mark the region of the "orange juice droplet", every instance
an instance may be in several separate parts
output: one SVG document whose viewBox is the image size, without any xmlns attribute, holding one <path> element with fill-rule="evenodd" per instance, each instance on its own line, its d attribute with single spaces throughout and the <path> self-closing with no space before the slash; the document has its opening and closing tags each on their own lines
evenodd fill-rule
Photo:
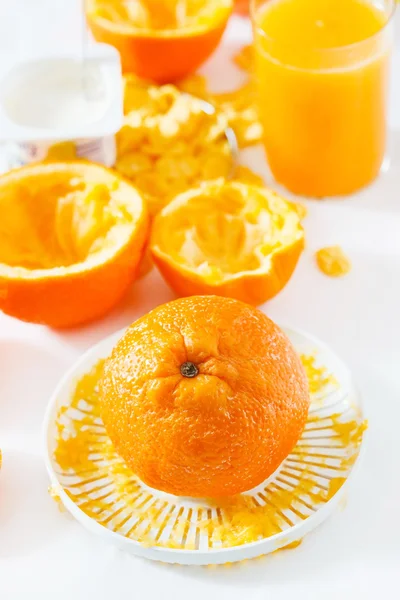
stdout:
<svg viewBox="0 0 400 600">
<path fill-rule="evenodd" d="M 377 176 L 383 161 L 386 143 L 386 105 L 388 68 L 390 48 L 390 27 L 385 27 L 390 17 L 387 10 L 381 10 L 367 0 L 267 0 L 260 3 L 255 15 L 256 57 L 256 73 L 259 90 L 259 103 L 260 117 L 264 127 L 264 141 L 269 164 L 276 179 L 295 193 L 318 197 L 352 193 L 370 182 Z"/>
</svg>

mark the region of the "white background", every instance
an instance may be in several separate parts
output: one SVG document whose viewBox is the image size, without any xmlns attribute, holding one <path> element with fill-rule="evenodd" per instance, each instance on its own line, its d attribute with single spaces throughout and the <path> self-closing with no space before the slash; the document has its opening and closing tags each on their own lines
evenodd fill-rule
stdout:
<svg viewBox="0 0 400 600">
<path fill-rule="evenodd" d="M 88 327 L 64 333 L 21 323 L 0 314 L 0 445 L 3 450 L 3 468 L 0 474 L 0 600 L 100 600 L 112 598 L 173 598 L 288 599 L 351 599 L 400 598 L 398 571 L 400 564 L 400 434 L 400 172 L 400 54 L 395 57 L 395 82 L 392 93 L 392 169 L 357 197 L 341 200 L 309 203 L 309 215 L 306 220 L 307 247 L 295 275 L 283 292 L 263 308 L 270 317 L 302 328 L 323 339 L 347 361 L 362 392 L 370 427 L 367 451 L 363 463 L 354 480 L 345 508 L 303 541 L 301 547 L 231 567 L 195 568 L 161 565 L 126 555 L 88 533 L 67 514 L 62 514 L 47 492 L 48 479 L 43 465 L 41 424 L 47 401 L 59 378 L 81 353 L 103 337 L 128 324 L 156 305 L 174 297 L 155 272 L 136 284 L 127 299 L 108 318 Z M 248 32 L 242 21 L 236 18 L 231 24 L 223 46 L 205 69 L 218 89 L 233 87 L 242 77 L 229 62 L 228 55 L 243 42 Z M 328 244 L 341 244 L 353 261 L 352 273 L 340 280 L 328 279 L 316 269 L 313 257 L 315 249 Z M 51 32 L 65 44 L 80 33 L 72 12 L 76 0 L 63 0 L 58 21 L 52 15 Z M 252 149 L 245 154 L 245 160 L 262 172 L 264 163 L 261 151 Z M 30 0 L 29 5 L 47 5 L 43 0 Z"/>
</svg>

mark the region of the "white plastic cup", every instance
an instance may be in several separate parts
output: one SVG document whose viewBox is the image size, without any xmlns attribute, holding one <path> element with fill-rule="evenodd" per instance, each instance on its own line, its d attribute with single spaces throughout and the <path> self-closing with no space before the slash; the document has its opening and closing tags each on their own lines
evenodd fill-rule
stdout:
<svg viewBox="0 0 400 600">
<path fill-rule="evenodd" d="M 56 141 L 52 140 L 51 142 L 41 141 L 16 142 L 9 145 L 7 155 L 8 168 L 11 169 L 20 167 L 52 157 L 51 152 L 52 148 L 60 144 L 66 144 L 70 143 L 74 145 L 73 153 L 79 159 L 84 159 L 110 167 L 114 166 L 116 159 L 116 144 L 114 135 L 97 138 L 74 140 L 70 141 Z M 56 153 L 53 160 L 57 160 Z M 60 160 L 66 158 L 60 156 Z"/>
</svg>

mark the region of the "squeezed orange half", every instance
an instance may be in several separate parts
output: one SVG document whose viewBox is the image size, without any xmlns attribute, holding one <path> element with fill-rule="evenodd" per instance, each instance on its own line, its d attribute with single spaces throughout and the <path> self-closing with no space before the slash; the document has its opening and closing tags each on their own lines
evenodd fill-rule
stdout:
<svg viewBox="0 0 400 600">
<path fill-rule="evenodd" d="M 254 0 L 253 7 L 259 111 L 264 130 L 264 143 L 269 164 L 275 178 L 294 193 L 316 197 L 349 194 L 369 183 L 377 176 L 384 158 L 386 143 L 386 114 L 388 73 L 391 38 L 390 18 L 393 11 L 393 0 L 387 0 L 378 7 L 369 0 Z"/>
<path fill-rule="evenodd" d="M 160 83 L 167 83 L 180 80 L 196 70 L 215 50 L 223 34 L 232 10 L 232 0 L 85 0 L 88 24 L 96 40 L 113 45 L 120 52 L 123 72 Z"/>
<path fill-rule="evenodd" d="M 36 163 L 9 172 L 0 176 L 0 311 L 22 320 L 58 328 L 74 327 L 101 317 L 113 308 L 128 290 L 137 276 L 146 241 L 149 223 L 145 202 L 135 188 L 115 172 L 96 164 L 85 161 Z"/>
</svg>

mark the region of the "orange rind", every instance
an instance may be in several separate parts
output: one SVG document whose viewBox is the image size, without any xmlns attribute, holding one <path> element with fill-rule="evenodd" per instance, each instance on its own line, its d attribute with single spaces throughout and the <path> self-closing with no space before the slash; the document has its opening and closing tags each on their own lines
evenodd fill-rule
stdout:
<svg viewBox="0 0 400 600">
<path fill-rule="evenodd" d="M 86 9 L 88 24 L 96 40 L 113 45 L 120 52 L 123 71 L 127 73 L 133 73 L 139 77 L 161 83 L 173 82 L 182 78 L 193 72 L 210 56 L 217 46 L 225 29 L 232 10 L 232 0 L 171 0 L 160 2 L 153 0 L 142 0 L 135 2 L 121 2 L 117 0 L 87 0 Z"/>
<path fill-rule="evenodd" d="M 70 327 L 93 320 L 105 314 L 120 300 L 135 278 L 148 232 L 148 216 L 144 201 L 135 188 L 117 174 L 104 167 L 83 161 L 39 163 L 10 172 L 0 177 L 0 311 L 22 320 L 57 327 Z"/>
<path fill-rule="evenodd" d="M 304 246 L 304 234 L 299 217 L 293 205 L 268 189 L 237 182 L 217 181 L 181 194 L 160 212 L 153 223 L 150 247 L 154 262 L 167 282 L 179 296 L 202 294 L 213 294 L 232 297 L 256 305 L 263 303 L 277 294 L 286 285 L 293 273 Z"/>
</svg>

